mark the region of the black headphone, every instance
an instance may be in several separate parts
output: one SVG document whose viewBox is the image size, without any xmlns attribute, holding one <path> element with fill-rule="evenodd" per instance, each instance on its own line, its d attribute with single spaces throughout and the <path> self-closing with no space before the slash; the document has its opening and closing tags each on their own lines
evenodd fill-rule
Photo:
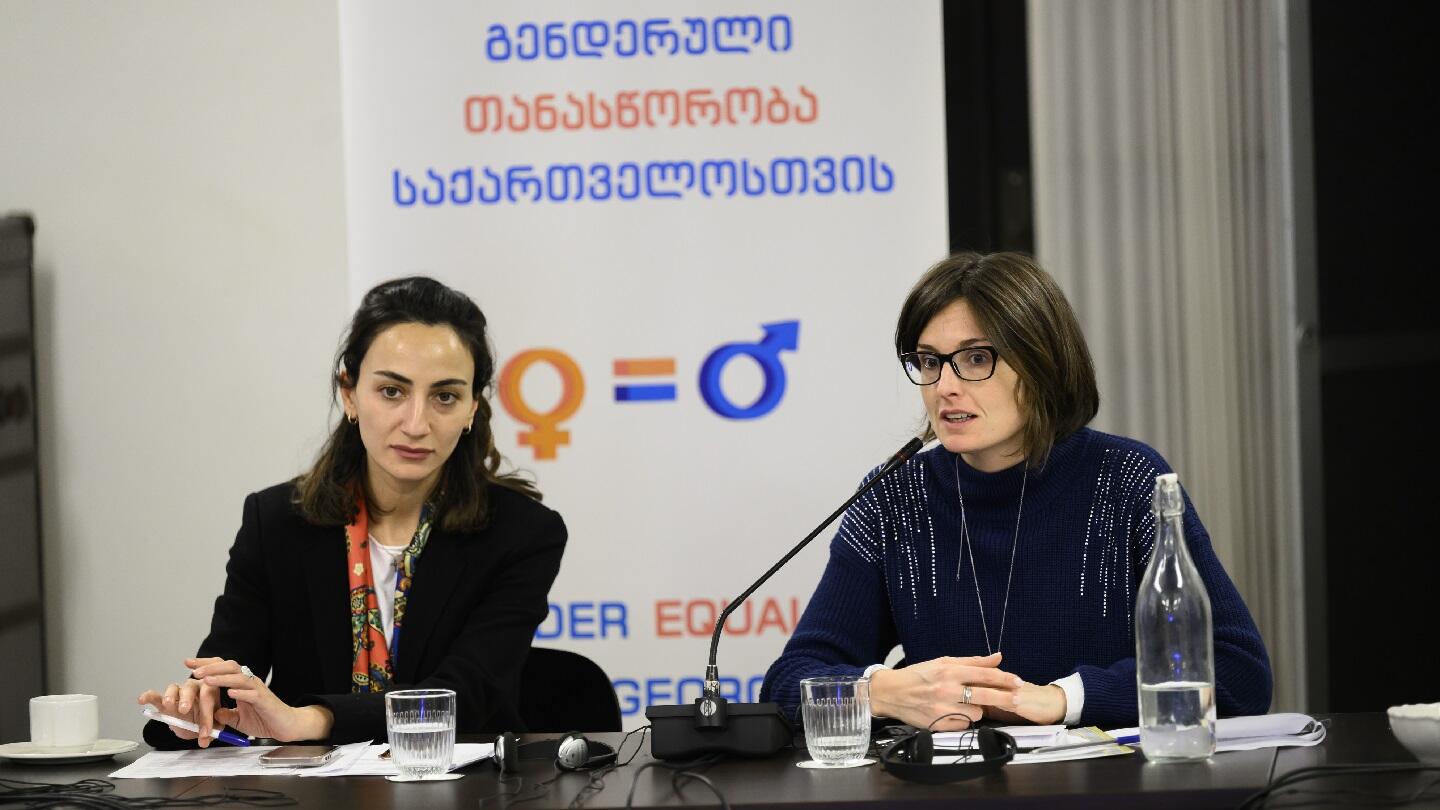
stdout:
<svg viewBox="0 0 1440 810">
<path fill-rule="evenodd" d="M 520 760 L 553 759 L 555 766 L 562 771 L 578 771 L 591 770 L 614 763 L 617 757 L 617 751 L 604 743 L 590 740 L 578 732 L 571 732 L 556 740 L 545 740 L 519 744 L 515 733 L 505 732 L 496 737 L 492 760 L 503 776 L 518 772 Z"/>
<path fill-rule="evenodd" d="M 983 727 L 971 732 L 966 732 L 961 738 L 971 737 L 974 742 L 969 746 L 958 749 L 955 753 L 963 757 L 970 757 L 978 753 L 982 759 L 977 762 L 957 762 L 953 764 L 931 764 L 935 752 L 932 731 L 919 730 L 902 737 L 881 751 L 880 760 L 883 769 L 902 780 L 928 784 L 940 784 L 973 778 L 997 772 L 1014 757 L 1017 750 L 1016 740 L 1008 734 L 989 727 Z"/>
</svg>

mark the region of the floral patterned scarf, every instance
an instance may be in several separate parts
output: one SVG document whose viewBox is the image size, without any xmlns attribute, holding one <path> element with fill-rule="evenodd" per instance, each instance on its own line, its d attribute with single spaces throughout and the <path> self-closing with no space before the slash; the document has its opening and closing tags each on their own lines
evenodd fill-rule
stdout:
<svg viewBox="0 0 1440 810">
<path fill-rule="evenodd" d="M 410 543 L 403 552 L 396 573 L 397 580 L 391 641 L 386 645 L 370 561 L 368 521 L 368 514 L 363 497 L 358 497 L 357 517 L 345 528 L 352 637 L 352 662 L 351 691 L 356 693 L 383 692 L 391 687 L 407 600 L 417 562 L 427 542 L 432 523 L 433 507 L 427 502 L 422 508 L 419 523 Z"/>
</svg>

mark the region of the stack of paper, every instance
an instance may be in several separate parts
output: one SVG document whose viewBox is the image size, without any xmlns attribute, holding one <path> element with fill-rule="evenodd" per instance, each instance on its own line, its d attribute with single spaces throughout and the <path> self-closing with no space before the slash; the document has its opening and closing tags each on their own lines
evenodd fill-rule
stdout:
<svg viewBox="0 0 1440 810">
<path fill-rule="evenodd" d="M 1063 740 L 1067 728 L 1062 725 L 1047 725 L 1045 726 L 1011 726 L 999 727 L 995 730 L 1006 732 L 1015 739 L 1019 748 L 1032 748 L 1059 744 L 1057 740 Z M 975 731 L 957 731 L 953 732 L 938 732 L 933 735 L 933 742 L 936 749 L 968 747 L 975 745 Z"/>
<path fill-rule="evenodd" d="M 1129 754 L 1137 750 L 1116 740 L 1138 738 L 1139 729 L 1134 727 L 1105 731 L 1092 727 L 1066 730 L 1063 726 L 1012 726 L 1000 728 L 1016 739 L 1018 749 L 1040 749 L 1038 751 L 1017 753 L 1011 764 L 1051 762 Z M 1267 715 L 1219 719 L 1215 725 L 1217 753 L 1272 747 L 1313 746 L 1326 739 L 1325 726 L 1307 715 L 1295 713 L 1278 713 Z M 968 761 L 962 756 L 942 756 L 944 750 L 973 745 L 973 732 L 947 732 L 934 735 L 937 756 L 932 760 L 938 763 Z M 1059 750 L 1044 750 L 1048 747 L 1063 747 Z M 979 760 L 979 755 L 973 755 L 967 760 Z"/>
<path fill-rule="evenodd" d="M 339 755 L 329 763 L 318 767 L 265 767 L 260 764 L 259 757 L 264 753 L 275 750 L 274 746 L 233 747 L 213 746 L 209 748 L 180 751 L 155 751 L 110 774 L 110 778 L 166 778 L 228 776 L 292 776 L 315 777 L 342 776 L 390 776 L 398 773 L 391 759 L 382 757 L 388 746 L 362 742 L 342 746 Z M 456 744 L 451 771 L 492 755 L 493 744 Z"/>
<path fill-rule="evenodd" d="M 1019 753 L 1010 761 L 1013 765 L 1095 758 L 1133 753 L 1132 749 L 1118 744 L 1105 745 L 1101 743 L 1113 742 L 1111 737 L 1095 727 L 1070 729 L 1060 725 L 1046 726 L 1010 726 L 997 728 L 1015 738 L 1018 749 L 1025 749 L 1093 743 L 1087 747 L 1048 752 L 1030 753 Z M 967 757 L 941 755 L 945 749 L 973 745 L 973 732 L 945 732 L 934 735 L 936 755 L 932 761 L 941 764 L 980 760 L 978 754 Z"/>
<path fill-rule="evenodd" d="M 1324 741 L 1326 734 L 1325 726 L 1308 715 L 1296 713 L 1278 713 L 1267 715 L 1225 718 L 1215 721 L 1216 752 L 1247 750 L 1271 747 L 1312 746 Z M 1108 731 L 1110 735 L 1116 737 L 1139 734 L 1138 728 L 1125 728 Z"/>
<path fill-rule="evenodd" d="M 389 776 L 399 774 L 391 759 L 383 756 L 388 751 L 389 745 L 366 745 L 355 756 L 342 756 L 321 768 L 303 769 L 298 775 L 307 777 L 346 776 Z M 494 746 L 490 744 L 456 743 L 451 771 L 491 756 Z"/>
</svg>

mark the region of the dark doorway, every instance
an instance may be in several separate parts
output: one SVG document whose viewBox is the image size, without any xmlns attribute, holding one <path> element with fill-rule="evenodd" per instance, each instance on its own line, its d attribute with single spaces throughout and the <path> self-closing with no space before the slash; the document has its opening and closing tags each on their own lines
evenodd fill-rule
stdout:
<svg viewBox="0 0 1440 810">
<path fill-rule="evenodd" d="M 1034 253 L 1025 3 L 1011 0 L 946 0 L 943 9 L 950 241 L 952 248 L 981 251 L 1014 250 Z"/>
<path fill-rule="evenodd" d="M 1440 372 L 1440 337 L 1435 304 L 1440 288 L 1440 265 L 1427 241 L 1435 227 L 1436 143 L 1433 125 L 1424 125 L 1434 98 L 1426 89 L 1440 72 L 1440 57 L 1432 40 L 1440 15 L 1431 3 L 1366 3 L 1350 1 L 1310 3 L 1314 150 L 1316 261 L 1319 319 L 1324 549 L 1316 549 L 1325 561 L 1327 687 L 1311 697 L 1317 711 L 1378 711 L 1392 705 L 1440 700 L 1440 658 L 1435 651 L 1437 609 L 1430 593 L 1440 569 L 1440 530 L 1433 515 L 1440 441 L 1433 425 L 1433 395 Z"/>
<path fill-rule="evenodd" d="M 0 589 L 0 706 L 0 742 L 29 740 L 28 698 L 44 693 L 44 644 L 40 557 L 40 526 L 32 297 L 33 281 L 33 220 L 24 216 L 0 217 L 0 559 L 4 559 L 4 587 Z"/>
</svg>

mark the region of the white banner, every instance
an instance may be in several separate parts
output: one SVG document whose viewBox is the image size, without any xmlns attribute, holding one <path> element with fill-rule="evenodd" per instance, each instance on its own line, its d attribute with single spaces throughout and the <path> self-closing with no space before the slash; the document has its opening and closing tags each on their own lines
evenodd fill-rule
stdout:
<svg viewBox="0 0 1440 810">
<path fill-rule="evenodd" d="M 489 318 L 500 368 L 493 425 L 506 458 L 535 474 L 547 502 L 566 518 L 571 542 L 536 644 L 576 650 L 596 660 L 614 680 L 629 729 L 642 724 L 645 704 L 690 702 L 697 696 L 716 613 L 853 491 L 863 476 L 923 425 L 919 399 L 893 359 L 893 321 L 908 286 L 945 251 L 947 237 L 942 39 L 939 3 L 449 2 L 415 4 L 341 3 L 345 146 L 351 303 L 380 280 L 416 273 L 430 274 L 471 294 Z M 728 698 L 754 701 L 765 670 L 780 652 L 824 566 L 831 529 L 733 615 L 718 658 Z"/>
</svg>

